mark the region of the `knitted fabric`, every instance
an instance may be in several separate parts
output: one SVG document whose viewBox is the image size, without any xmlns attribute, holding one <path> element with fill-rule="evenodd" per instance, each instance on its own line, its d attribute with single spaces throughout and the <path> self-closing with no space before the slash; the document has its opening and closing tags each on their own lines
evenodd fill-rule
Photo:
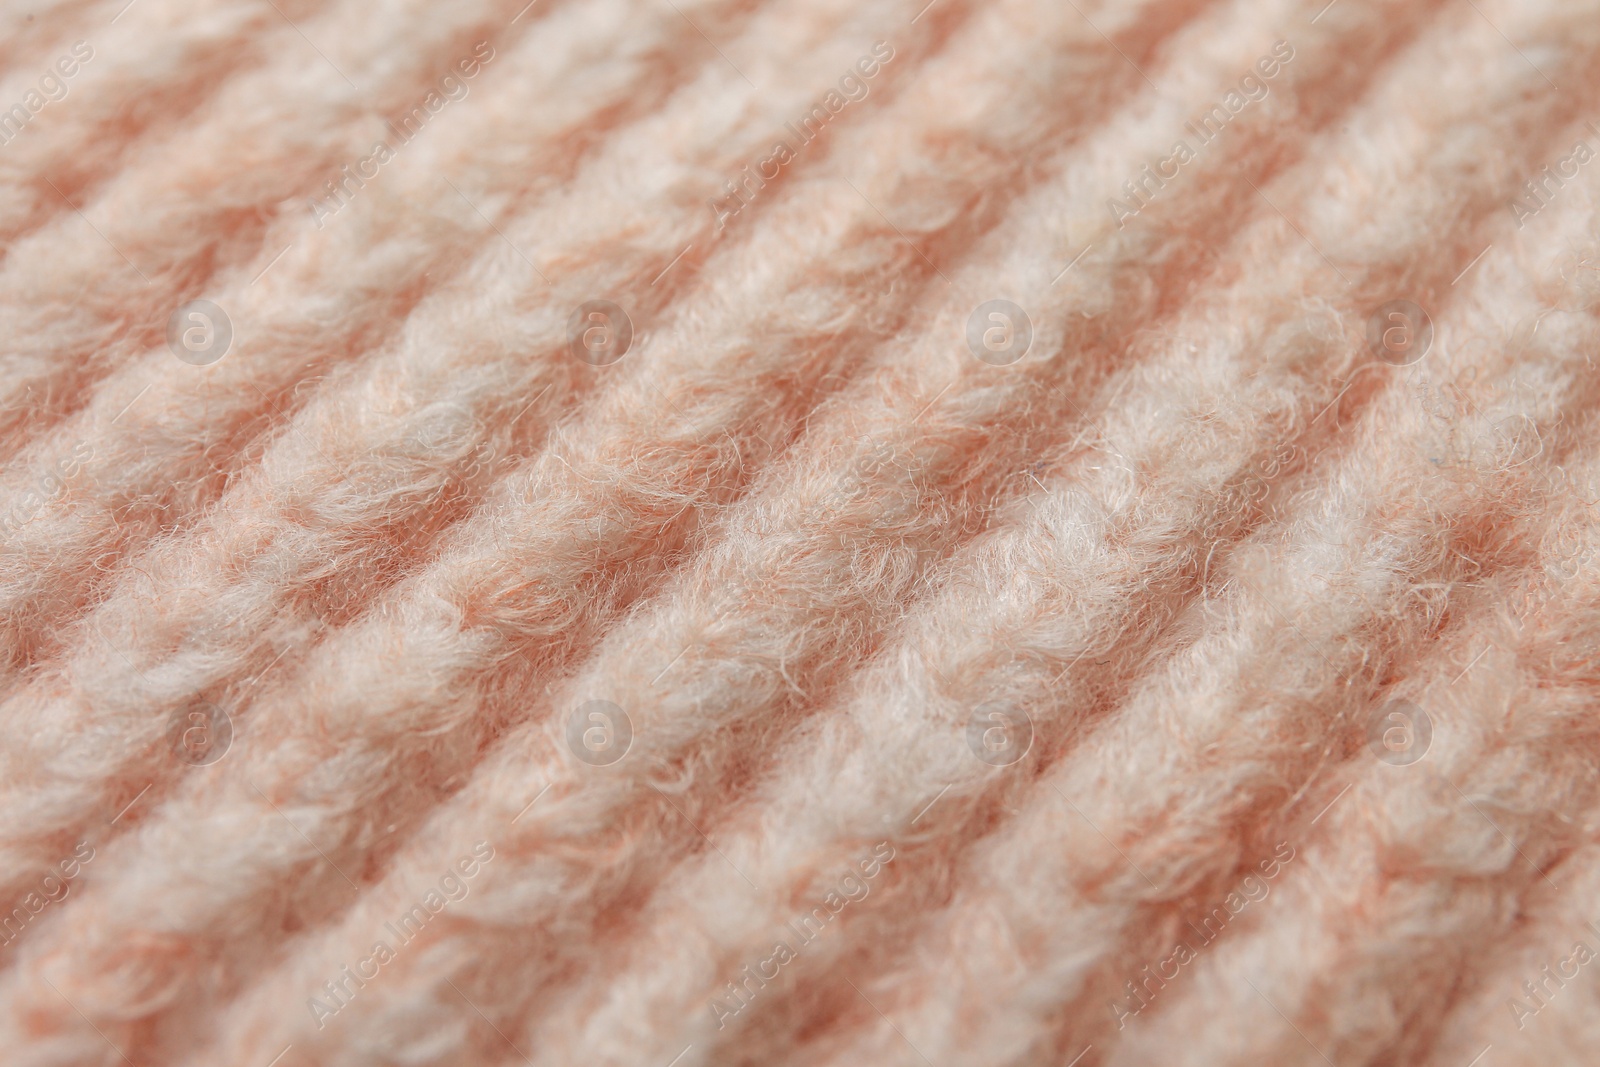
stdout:
<svg viewBox="0 0 1600 1067">
<path fill-rule="evenodd" d="M 6 7 L 0 53 L 0 1062 L 10 1067 L 872 1064 L 945 1066 L 1592 1064 L 1600 1026 L 1600 124 L 1600 0 L 452 0 L 42 0 Z"/>
</svg>

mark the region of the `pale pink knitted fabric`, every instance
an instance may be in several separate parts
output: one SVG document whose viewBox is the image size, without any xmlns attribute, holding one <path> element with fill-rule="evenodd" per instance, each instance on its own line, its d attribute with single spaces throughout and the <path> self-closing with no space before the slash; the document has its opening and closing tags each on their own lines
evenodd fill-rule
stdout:
<svg viewBox="0 0 1600 1067">
<path fill-rule="evenodd" d="M 1595 1063 L 1600 1019 L 1600 0 L 19 0 L 0 6 L 0 1059 L 4 1067 L 497 1067 L 1289 1065 L 1475 1067 Z"/>
</svg>

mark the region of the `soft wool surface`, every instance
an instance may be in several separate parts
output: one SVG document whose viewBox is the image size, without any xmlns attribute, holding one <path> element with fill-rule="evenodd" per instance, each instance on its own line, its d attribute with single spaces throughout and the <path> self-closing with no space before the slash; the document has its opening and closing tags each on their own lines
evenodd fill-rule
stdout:
<svg viewBox="0 0 1600 1067">
<path fill-rule="evenodd" d="M 8 1067 L 594 1065 L 1590 1065 L 1600 1017 L 1600 0 L 376 0 L 22 0 L 4 5 L 0 78 L 0 1062 Z"/>
</svg>

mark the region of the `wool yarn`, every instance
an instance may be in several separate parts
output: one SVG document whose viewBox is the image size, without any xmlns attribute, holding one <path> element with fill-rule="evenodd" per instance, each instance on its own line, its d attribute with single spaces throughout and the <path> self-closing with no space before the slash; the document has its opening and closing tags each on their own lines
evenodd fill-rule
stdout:
<svg viewBox="0 0 1600 1067">
<path fill-rule="evenodd" d="M 37 431 L 65 411 L 111 368 L 156 345 L 164 332 L 170 294 L 200 288 L 219 270 L 239 269 L 259 247 L 265 224 L 285 198 L 367 151 L 383 125 L 371 108 L 395 114 L 411 107 L 420 83 L 470 50 L 470 44 L 510 17 L 492 3 L 462 3 L 442 12 L 413 2 L 380 6 L 352 5 L 331 11 L 296 34 L 326 40 L 326 48 L 282 49 L 278 64 L 229 81 L 170 138 L 141 146 L 86 211 L 66 212 L 12 244 L 2 265 L 10 298 L 2 312 L 17 368 L 6 384 L 6 410 Z M 63 319 L 50 297 L 52 278 L 95 276 L 100 284 L 75 293 L 74 316 Z M 9 442 L 19 443 L 29 435 L 21 425 L 2 428 Z M 429 33 L 413 32 L 425 20 Z"/>
<path fill-rule="evenodd" d="M 739 891 L 745 887 L 728 884 L 723 855 L 707 857 L 704 870 L 695 884 L 669 894 L 665 899 L 673 905 L 672 913 L 658 923 L 674 939 L 671 946 L 648 941 L 638 954 L 651 965 L 657 989 L 665 991 L 654 995 L 681 996 L 682 966 L 674 967 L 669 981 L 663 961 L 713 955 L 708 946 L 727 936 L 733 924 L 729 918 L 730 912 L 736 912 L 747 894 Z M 986 988 L 978 989 L 960 984 L 959 975 L 935 974 L 928 977 L 928 984 L 943 988 L 938 1013 L 930 1013 L 928 1045 L 941 1048 L 947 1058 L 952 1057 L 954 1038 L 938 1029 L 959 1017 L 958 1008 L 974 1009 L 980 1003 L 992 1021 L 980 1029 L 981 1039 L 974 1039 L 973 1061 L 986 1062 L 1004 1042 L 1029 1034 L 1018 1006 L 1026 1001 L 1022 991 L 1009 987 L 996 988 L 995 974 L 983 971 L 977 978 Z M 1052 841 L 1044 848 L 1039 841 L 1006 839 L 1003 845 L 996 844 L 996 852 L 1012 859 L 1005 864 L 996 856 L 986 856 L 984 866 L 1003 873 L 996 876 L 1002 886 L 1014 886 L 1021 882 L 1024 870 L 1032 871 L 1038 882 L 1030 878 L 1026 883 L 1027 894 L 1013 905 L 1016 913 L 1030 914 L 1037 910 L 1051 917 L 1046 922 L 1060 923 L 1060 911 L 1049 907 L 1052 889 L 1051 879 L 1065 879 L 1067 874 L 1038 861 L 1040 855 L 1058 856 L 1064 864 L 1081 867 L 1086 849 L 1082 847 L 1067 847 L 1065 842 Z M 771 838 L 781 838 L 786 847 L 797 848 L 791 840 L 797 833 L 791 812 L 829 806 L 826 797 L 811 797 L 802 803 L 798 796 L 810 788 L 819 770 L 818 765 L 807 765 L 797 756 L 784 761 L 786 765 L 800 764 L 803 770 L 789 787 L 793 792 L 775 802 L 764 822 L 758 814 L 751 822 L 760 821 L 759 831 L 753 833 L 754 840 L 721 841 L 720 848 L 726 859 L 759 884 L 769 885 L 763 864 L 772 862 L 764 857 L 748 860 L 746 849 L 762 852 L 771 850 Z M 749 942 L 741 950 L 716 959 L 724 975 L 733 973 L 735 986 L 739 981 L 738 973 L 741 962 L 760 957 L 760 939 L 782 925 L 781 913 L 790 903 L 783 900 L 776 907 L 777 914 L 759 915 Z M 1115 518 L 1120 509 L 1115 495 L 1083 502 L 1070 498 L 1060 502 L 1069 512 L 1063 521 L 1071 527 L 1096 526 L 1102 521 Z M 858 1050 L 852 1055 L 840 1059 L 892 1059 L 896 1057 L 915 1058 L 901 1043 L 901 1037 L 915 1034 L 915 1029 L 902 1018 L 883 1031 L 884 1042 L 894 1047 Z M 1064 536 L 1058 532 L 1049 538 L 1036 528 L 1028 531 L 1029 536 L 1015 548 L 1006 565 L 993 568 L 999 576 L 1009 576 L 1019 569 L 1039 566 L 1027 558 L 1036 545 Z M 809 967 L 828 968 L 818 984 L 837 986 L 839 970 L 829 956 L 830 951 L 846 951 L 845 942 L 835 942 L 806 950 L 804 962 L 794 965 L 797 969 Z M 960 618 L 969 626 L 986 613 L 979 605 L 994 601 L 1008 600 L 1005 586 L 997 584 L 987 590 L 987 596 L 975 597 L 958 611 L 949 606 L 935 618 Z M 952 802 L 959 807 L 962 797 L 951 786 L 952 782 L 944 768 L 939 768 L 923 787 L 928 796 L 939 795 L 939 810 L 947 810 Z M 1072 928 L 1070 937 L 1054 947 L 1064 959 L 1083 954 L 1095 931 Z M 1090 603 L 1091 590 L 1098 592 L 1107 588 L 1106 575 L 1113 572 L 1109 562 L 1101 560 L 1075 601 L 1077 605 Z M 622 1017 L 641 1011 L 638 1001 L 618 998 L 613 1015 L 606 1017 L 604 1026 L 595 1025 L 592 1031 L 603 1032 L 622 1027 Z M 1043 701 L 1042 691 L 1053 681 L 1060 681 L 1055 669 L 1066 667 L 1073 657 L 1071 651 L 1047 663 L 1039 676 L 1040 695 L 1027 694 L 1026 700 Z M 917 970 L 933 969 L 933 960 L 961 961 L 956 966 L 971 965 L 970 953 L 951 954 L 930 951 L 913 963 Z M 1044 810 L 1040 817 L 1053 826 L 1059 822 L 1063 794 L 1046 790 L 1040 799 Z M 901 738 L 892 739 L 880 734 L 864 744 L 853 737 L 846 745 L 858 745 L 862 751 L 869 752 L 881 747 L 900 748 L 908 742 Z M 880 708 L 889 697 L 886 693 L 874 693 L 871 699 L 863 701 L 861 714 L 865 730 L 877 725 L 874 712 L 865 709 Z M 1127 753 L 1135 747 L 1128 738 L 1119 738 L 1119 744 L 1104 752 L 1097 752 L 1094 767 L 1113 762 L 1113 752 Z M 876 936 L 865 938 L 866 951 L 882 951 L 881 945 L 895 943 L 899 931 L 885 930 Z M 945 646 L 938 656 L 926 651 L 916 657 L 916 662 L 937 662 L 948 665 L 958 653 L 955 647 Z M 951 924 L 953 930 L 965 933 L 984 927 L 980 911 Z M 1005 674 L 984 679 L 984 691 L 994 691 L 1017 673 L 1015 664 L 1005 664 Z M 1084 628 L 1117 631 L 1119 622 L 1092 616 Z M 847 760 L 842 746 L 827 752 L 820 760 L 837 768 Z M 577 1004 L 593 1002 L 599 995 L 596 990 L 590 989 L 575 997 L 569 1012 L 581 1011 Z M 1008 647 L 1035 647 L 1032 642 L 1012 634 L 1002 643 Z M 1169 388 L 1180 369 L 1173 365 L 1158 380 L 1163 388 Z M 1127 570 L 1148 581 L 1153 566 L 1147 562 Z M 1132 388 L 1120 392 L 1122 403 L 1129 405 L 1138 404 L 1138 392 Z M 850 911 L 852 921 L 867 921 L 860 917 L 871 911 L 872 902 Z M 911 975 L 903 975 L 891 987 L 902 990 L 918 981 Z M 1182 777 L 1184 790 L 1194 790 L 1199 780 L 1198 773 Z M 939 817 L 938 811 L 930 811 L 919 816 L 919 823 L 925 825 Z M 1218 796 L 1202 794 L 1201 801 L 1214 808 L 1220 805 Z M 1132 797 L 1118 797 L 1117 809 L 1125 811 L 1133 804 Z M 1090 820 L 1102 827 L 1113 817 L 1096 813 Z M 1052 991 L 1051 1010 L 1056 1010 L 1064 997 L 1057 991 Z M 1118 884 L 1118 892 L 1132 894 L 1143 887 Z M 1196 387 L 1188 395 L 1198 394 L 1204 402 L 1213 402 L 1206 392 Z M 939 682 L 949 684 L 950 670 L 941 666 Z M 888 799 L 884 819 L 892 818 L 895 798 Z M 1192 665 L 1187 665 L 1183 676 L 1186 684 L 1193 683 Z M 1265 620 L 1269 628 L 1282 624 L 1274 613 Z M 852 807 L 860 804 L 859 795 L 851 791 L 848 802 Z M 1125 870 L 1125 860 L 1112 853 L 1111 861 Z M 1164 530 L 1163 544 L 1171 545 L 1171 527 Z M 1095 916 L 1095 925 L 1103 925 L 1108 918 L 1102 913 Z M 1321 575 L 1329 573 L 1330 568 L 1321 565 L 1312 572 Z M 1217 393 L 1214 402 L 1225 405 L 1226 393 Z M 607 973 L 603 981 L 615 988 L 615 977 Z M 834 811 L 831 818 L 839 820 L 846 818 L 845 813 Z M 1104 674 L 1105 660 L 1097 662 L 1097 673 Z M 1162 702 L 1172 702 L 1173 694 L 1161 693 Z M 1042 938 L 1049 927 L 1032 932 L 1035 937 Z M 1228 764 L 1230 774 L 1238 775 L 1238 765 Z M 1293 595 L 1281 599 L 1292 606 L 1297 600 Z M 898 912 L 884 916 L 885 923 L 893 922 Z M 1221 562 L 1221 557 L 1208 556 L 1207 564 Z M 873 1004 L 885 1011 L 884 1003 L 873 997 Z M 776 824 L 781 820 L 784 826 L 783 834 L 777 833 Z M 1036 972 L 1028 976 L 1035 982 L 1044 977 Z M 1202 608 L 1209 613 L 1216 607 L 1208 602 Z M 1212 649 L 1211 658 L 1227 660 Z M 772 1027 L 771 1018 L 763 1018 L 763 1026 Z M 1162 499 L 1171 500 L 1177 495 L 1169 491 Z M 1231 779 L 1229 788 L 1237 790 L 1237 779 Z M 695 991 L 708 998 L 716 994 L 706 991 Z M 1035 726 L 1039 720 L 1039 712 L 1032 711 Z M 1262 578 L 1257 574 L 1250 579 L 1258 585 Z M 1123 846 L 1124 853 L 1134 852 L 1133 846 Z M 1235 449 L 1240 443 L 1237 439 L 1227 443 Z M 1361 463 L 1371 465 L 1371 457 L 1363 457 Z M 1090 646 L 1097 656 L 1103 651 L 1098 647 Z M 1251 287 L 1250 292 L 1260 292 L 1258 283 Z M 1056 789 L 1074 788 L 1063 782 Z M 922 1042 L 912 1037 L 913 1044 L 926 1047 Z M 1094 1009 L 1099 1013 L 1103 1005 L 1097 1001 Z M 1091 701 L 1100 694 L 1084 694 Z M 764 1011 L 768 1013 L 782 1009 L 775 1006 Z M 1016 914 L 1013 919 L 1020 924 L 1022 914 Z M 1140 833 L 1153 834 L 1147 826 Z M 1126 461 L 1128 452 L 1117 453 Z M 1113 440 L 1120 441 L 1124 439 L 1119 433 Z M 950 726 L 961 726 L 957 718 Z M 1146 767 L 1142 775 L 1154 773 Z M 592 1032 L 585 1036 L 592 1040 L 596 1034 Z M 673 1001 L 674 1006 L 681 1007 L 681 1001 Z M 1259 659 L 1262 654 L 1258 651 L 1252 654 Z M 1014 1012 L 1003 1011 L 1009 1005 Z M 906 862 L 904 855 L 896 862 Z"/>
<path fill-rule="evenodd" d="M 1506 883 L 1527 882 L 1574 844 L 1553 811 L 1592 809 L 1581 722 L 1571 716 L 1563 657 L 1583 636 L 1587 570 L 1570 566 L 1593 535 L 1591 519 L 1574 501 L 1591 498 L 1596 456 L 1586 437 L 1595 388 L 1588 355 L 1596 326 L 1586 312 L 1538 300 L 1563 289 L 1564 248 L 1547 262 L 1485 264 L 1476 295 L 1462 301 L 1448 346 L 1454 352 L 1470 352 L 1508 323 L 1539 317 L 1541 328 L 1511 349 L 1522 354 L 1472 381 L 1470 404 L 1447 431 L 1436 414 L 1414 407 L 1388 415 L 1387 425 L 1413 423 L 1417 448 L 1401 451 L 1410 463 L 1450 464 L 1475 500 L 1455 518 L 1454 561 L 1435 556 L 1389 612 L 1400 618 L 1410 599 L 1439 631 L 1437 645 L 1393 676 L 1383 698 L 1433 708 L 1437 761 L 1400 767 L 1346 757 L 1349 791 L 1305 790 L 1300 798 L 1319 825 L 1297 836 L 1307 847 L 1279 888 L 1295 897 L 1315 879 L 1314 905 L 1360 911 L 1353 925 L 1319 921 L 1294 934 L 1294 958 L 1307 964 L 1336 940 L 1341 958 L 1306 970 L 1312 985 L 1360 982 L 1416 988 L 1458 967 L 1470 969 L 1467 945 L 1513 918 Z M 1329 1056 L 1370 1057 L 1380 1042 L 1418 1060 L 1433 1037 L 1435 1004 L 1414 992 L 1338 1019 L 1302 1023 L 1303 1035 Z M 1243 969 L 1284 1010 L 1302 979 L 1276 980 L 1258 946 L 1264 933 L 1219 944 L 1218 955 L 1247 952 L 1255 958 Z M 1592 193 L 1537 225 L 1572 240 L 1592 242 L 1596 223 Z M 1531 754 L 1499 746 L 1502 731 L 1542 746 L 1561 736 L 1563 752 L 1536 775 L 1524 774 Z M 1264 1047 L 1286 1044 L 1281 1023 L 1245 1017 L 1274 1010 L 1252 992 L 1253 1004 L 1235 1019 Z M 1446 611 L 1431 587 L 1442 564 L 1479 589 Z M 1412 862 L 1447 884 L 1454 868 L 1476 875 L 1461 893 L 1441 894 L 1437 883 L 1413 887 L 1403 871 Z M 1565 383 L 1542 414 L 1528 386 L 1541 378 Z M 1404 485 L 1404 475 L 1369 456 L 1360 461 L 1393 485 Z M 1566 496 L 1559 536 L 1549 528 L 1551 495 Z M 1321 856 L 1321 834 L 1331 834 L 1347 852 L 1331 862 Z M 1532 225 L 1522 254 L 1541 257 L 1560 245 L 1542 245 Z M 1226 985 L 1199 976 L 1207 999 L 1218 998 Z M 1502 657 L 1477 679 L 1478 655 Z M 1184 1005 L 1174 1005 L 1164 1025 L 1179 1025 Z M 1139 1062 L 1140 1048 L 1130 1042 L 1124 1062 Z M 1364 895 L 1338 882 L 1368 880 Z M 1208 1062 L 1215 1052 L 1199 1047 L 1192 1062 Z M 1236 1029 L 1223 1040 L 1233 1048 L 1242 1042 Z M 1351 1002 L 1366 1002 L 1368 993 L 1350 990 Z M 1185 1026 L 1188 1043 L 1206 1031 Z"/>
<path fill-rule="evenodd" d="M 368 294 L 425 287 L 430 254 L 459 258 L 474 239 L 471 229 L 438 226 L 434 220 L 469 208 L 455 187 L 440 184 L 430 172 L 425 192 L 438 202 L 420 228 L 411 224 L 384 236 L 348 217 L 345 226 L 302 234 L 296 243 L 305 253 L 274 264 L 270 275 L 242 286 L 232 306 L 250 308 L 251 293 L 260 293 L 264 321 L 257 320 L 268 341 L 239 372 L 249 377 L 229 383 L 222 403 L 212 398 L 219 382 L 196 383 L 192 394 L 177 396 L 170 407 L 141 406 L 143 395 L 160 382 L 172 359 L 165 347 L 153 352 L 127 380 L 106 384 L 109 402 L 55 436 L 59 455 L 39 457 L 38 464 L 70 454 L 68 442 L 95 439 L 98 450 L 85 475 L 66 489 L 73 508 L 52 521 L 43 517 L 18 530 L 19 547 L 35 549 L 15 564 L 23 587 L 10 619 L 22 630 L 19 641 L 48 636 L 45 627 L 72 619 L 70 609 L 82 600 L 81 572 L 98 553 L 131 552 L 143 543 L 139 526 L 152 527 L 155 517 L 196 512 L 225 485 L 217 473 L 231 454 L 243 460 L 251 432 L 266 417 L 284 412 L 300 374 L 326 365 L 336 351 L 371 334 L 382 318 L 353 320 L 342 308 Z M 180 585 L 202 587 L 209 582 L 239 584 L 229 571 L 251 541 L 269 547 L 260 499 L 287 490 L 270 488 L 286 471 L 300 476 L 299 494 L 318 495 L 322 478 L 345 476 L 353 463 L 367 463 L 366 477 L 383 479 L 389 492 L 373 494 L 375 509 L 360 519 L 344 505 L 342 537 L 329 531 L 318 546 L 302 541 L 300 555 L 310 569 L 334 564 L 352 577 L 362 557 L 378 556 L 385 543 L 355 536 L 388 518 L 390 525 L 406 518 L 401 502 L 413 498 L 419 510 L 438 505 L 437 495 L 454 487 L 449 465 L 422 462 L 418 441 L 442 445 L 449 429 L 351 421 L 351 411 L 316 410 L 308 415 L 327 414 L 333 433 L 309 420 L 265 451 L 248 490 L 234 490 L 251 501 L 246 508 L 249 537 L 243 545 L 212 535 L 202 552 L 187 555 Z M 358 368 L 353 380 L 328 395 L 366 388 L 367 394 L 351 398 L 353 410 L 406 408 L 393 383 L 411 380 L 393 358 L 380 357 L 375 379 L 364 381 Z M 513 81 L 492 114 L 504 120 L 504 108 L 526 105 L 522 91 L 547 92 L 572 70 L 523 62 L 517 70 L 536 72 L 534 85 Z M 219 624 L 169 601 L 164 606 L 167 633 L 145 641 L 164 653 L 176 635 Z M 228 641 L 202 651 L 213 659 L 225 648 L 238 656 L 252 649 L 240 641 L 251 608 L 236 602 L 228 609 L 242 624 L 229 626 Z M 174 459 L 186 451 L 196 477 L 186 496 L 173 499 L 171 476 Z M 144 481 L 124 476 L 111 496 L 92 464 L 145 474 Z M 573 125 L 594 117 L 586 107 L 576 117 L 551 113 L 557 137 L 568 138 Z M 109 605 L 102 605 L 94 623 L 101 631 L 130 629 Z M 165 439 L 172 445 L 163 464 L 140 463 L 152 439 Z M 528 158 L 506 157 L 493 173 L 517 182 Z M 281 547 L 270 561 L 279 587 L 291 579 Z M 93 685 L 105 682 L 105 663 L 92 663 L 83 673 Z M 461 180 L 477 198 L 501 193 L 495 186 Z M 138 640 L 130 634 L 118 650 L 138 662 Z M 428 524 L 413 522 L 402 527 L 405 537 L 424 537 Z M 372 430 L 348 444 L 340 439 L 355 424 Z M 145 601 L 110 600 L 142 616 Z M 465 145 L 472 145 L 485 134 L 483 128 L 467 126 Z M 339 601 L 324 596 L 321 614 L 340 609 Z M 412 485 L 402 489 L 402 463 L 412 468 Z M 438 381 L 415 383 L 436 398 Z M 300 300 L 290 315 L 278 310 L 285 300 Z M 54 613 L 42 611 L 41 600 L 57 597 Z M 196 600 L 213 611 L 213 589 Z M 409 220 L 390 203 L 376 210 Z M 392 179 L 401 184 L 413 176 L 401 168 Z M 591 20 L 570 30 L 593 32 Z M 202 690 L 209 682 L 191 674 Z M 139 684 L 137 676 L 115 684 Z M 339 465 L 337 475 L 321 465 Z M 632 13 L 619 5 L 619 18 Z M 418 344 L 413 336 L 399 343 Z M 353 275 L 356 283 L 340 288 Z"/>
<path fill-rule="evenodd" d="M 0 231 L 7 245 L 64 214 L 117 174 L 145 138 L 171 139 L 231 74 L 257 67 L 288 46 L 295 29 L 270 9 L 230 3 L 152 4 L 122 26 L 122 3 L 63 4 L 18 20 L 7 36 L 13 46 L 35 38 L 27 52 L 8 57 L 5 99 L 8 107 L 32 89 L 42 92 L 48 117 L 3 130 L 7 151 L 0 167 L 5 174 L 6 212 Z M 320 5 L 290 2 L 282 11 L 296 20 L 316 16 Z M 112 26 L 117 44 L 110 52 L 94 46 L 101 26 Z M 43 81 L 53 73 L 57 85 Z"/>
<path fill-rule="evenodd" d="M 0 57 L 0 722 L 0 1044 L 7 1064 L 695 1064 L 1586 1063 L 1597 1025 L 1595 674 L 1596 434 L 1597 5 L 1503 0 L 994 0 L 672 0 L 383 0 L 54 0 L 7 13 Z"/>
</svg>

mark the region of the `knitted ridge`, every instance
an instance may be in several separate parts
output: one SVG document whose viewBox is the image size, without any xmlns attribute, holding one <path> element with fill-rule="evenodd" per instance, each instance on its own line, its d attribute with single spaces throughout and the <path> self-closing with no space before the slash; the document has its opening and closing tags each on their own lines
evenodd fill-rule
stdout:
<svg viewBox="0 0 1600 1067">
<path fill-rule="evenodd" d="M 1588 1064 L 1600 1034 L 1600 658 L 1600 321 L 1600 0 L 812 0 L 368 0 L 43 0 L 8 9 L 0 45 L 0 1003 L 5 1065 L 695 1065 Z"/>
</svg>

